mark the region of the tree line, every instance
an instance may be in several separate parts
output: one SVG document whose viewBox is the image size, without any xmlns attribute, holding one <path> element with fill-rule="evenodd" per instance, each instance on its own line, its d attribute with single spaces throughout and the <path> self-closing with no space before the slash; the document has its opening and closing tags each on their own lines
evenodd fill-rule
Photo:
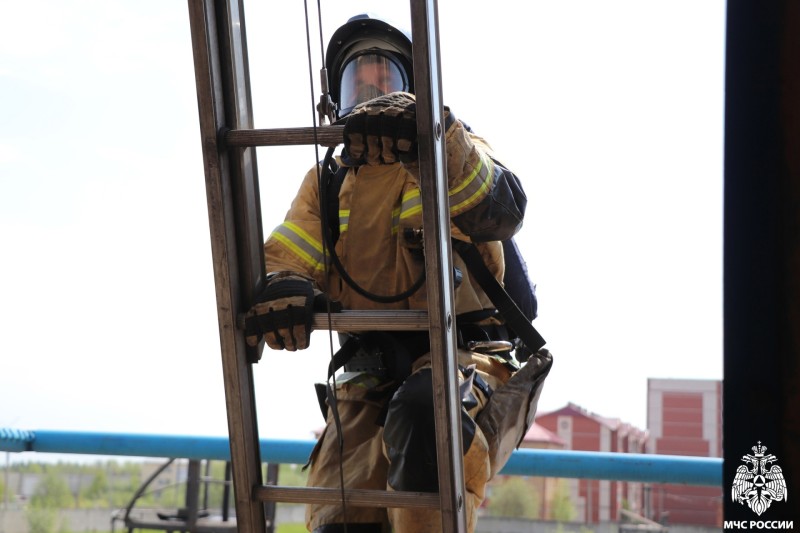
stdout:
<svg viewBox="0 0 800 533">
<path fill-rule="evenodd" d="M 160 465 L 133 461 L 123 462 L 108 460 L 90 464 L 63 462 L 53 463 L 17 463 L 10 466 L 10 472 L 23 476 L 33 476 L 37 479 L 34 491 L 29 495 L 18 495 L 15 487 L 6 487 L 0 475 L 0 502 L 8 500 L 23 504 L 28 509 L 31 533 L 47 533 L 48 527 L 34 527 L 36 520 L 48 520 L 47 510 L 93 508 L 119 509 L 127 507 L 148 476 Z M 575 511 L 563 481 L 559 482 L 556 492 L 550 499 L 548 512 L 543 512 L 543 497 L 526 477 L 500 476 L 491 483 L 484 507 L 488 515 L 532 519 L 545 519 L 569 522 L 575 518 Z M 177 461 L 173 464 L 177 469 L 166 470 L 153 480 L 136 502 L 136 508 L 176 509 L 185 506 L 186 461 Z M 210 510 L 222 511 L 226 462 L 207 461 L 201 467 L 200 505 Z M 283 464 L 279 467 L 278 484 L 286 486 L 305 486 L 307 475 L 298 465 Z"/>
<path fill-rule="evenodd" d="M 125 508 L 147 478 L 159 465 L 134 461 L 122 462 L 111 460 L 88 464 L 67 462 L 49 463 L 26 462 L 9 465 L 9 472 L 18 482 L 18 486 L 5 487 L 5 481 L 11 476 L 0 476 L 0 502 L 9 501 L 35 508 L 65 509 L 100 508 Z M 152 481 L 137 501 L 137 507 L 173 508 L 183 506 L 185 498 L 186 461 L 175 461 L 172 466 Z M 226 462 L 222 461 L 209 461 L 202 464 L 201 502 L 206 502 L 209 508 L 221 508 L 223 498 Z M 279 474 L 280 484 L 300 487 L 305 484 L 306 474 L 296 465 L 280 465 Z M 21 478 L 16 476 L 28 477 L 28 484 L 35 481 L 35 487 L 31 494 L 20 494 Z"/>
</svg>

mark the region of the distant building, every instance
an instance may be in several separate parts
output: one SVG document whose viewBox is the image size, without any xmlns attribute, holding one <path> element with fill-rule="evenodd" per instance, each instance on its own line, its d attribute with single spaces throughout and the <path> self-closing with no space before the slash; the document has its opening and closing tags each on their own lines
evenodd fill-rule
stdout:
<svg viewBox="0 0 800 533">
<path fill-rule="evenodd" d="M 555 449 L 560 450 L 565 449 L 565 442 L 556 434 L 534 421 L 529 429 L 523 438 L 520 448 L 539 449 Z"/>
<path fill-rule="evenodd" d="M 649 379 L 647 419 L 650 437 L 647 452 L 658 454 L 709 457 L 722 457 L 722 382 L 717 380 L 665 379 Z M 717 487 L 658 484 L 649 487 L 645 500 L 645 516 L 662 523 L 722 527 L 722 489 Z"/>
<path fill-rule="evenodd" d="M 536 420 L 539 425 L 558 436 L 564 443 L 566 449 L 573 450 L 630 453 L 645 453 L 645 446 L 648 436 L 647 432 L 636 428 L 615 418 L 607 418 L 591 412 L 570 402 L 567 406 L 555 411 L 539 415 Z M 621 507 L 640 514 L 643 510 L 644 498 L 644 487 L 642 483 L 584 479 L 568 479 L 568 483 L 571 497 L 577 514 L 576 519 L 587 524 L 619 521 Z"/>
</svg>

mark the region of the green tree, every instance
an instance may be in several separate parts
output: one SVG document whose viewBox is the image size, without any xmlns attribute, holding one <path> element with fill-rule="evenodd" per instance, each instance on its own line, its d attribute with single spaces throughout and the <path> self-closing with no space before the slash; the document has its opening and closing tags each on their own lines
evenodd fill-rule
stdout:
<svg viewBox="0 0 800 533">
<path fill-rule="evenodd" d="M 26 516 L 29 528 L 29 533 L 56 533 L 57 517 L 57 511 L 54 509 L 41 508 L 35 507 L 30 507 L 26 509 Z"/>
<path fill-rule="evenodd" d="M 62 472 L 57 472 L 62 469 L 54 468 L 47 470 L 37 485 L 32 496 L 26 512 L 30 533 L 56 533 L 64 528 L 58 519 L 58 509 L 71 507 L 73 503 L 72 495 Z"/>
<path fill-rule="evenodd" d="M 81 495 L 82 501 L 84 501 L 90 505 L 96 505 L 99 503 L 107 503 L 106 499 L 109 488 L 107 475 L 103 469 L 95 468 L 92 470 L 93 476 L 92 482 L 86 487 L 84 489 Z"/>
<path fill-rule="evenodd" d="M 48 470 L 38 483 L 31 498 L 31 507 L 39 509 L 58 509 L 71 507 L 73 503 L 73 497 L 64 476 L 54 470 Z"/>
<path fill-rule="evenodd" d="M 560 480 L 558 486 L 551 502 L 551 515 L 552 519 L 561 522 L 569 522 L 575 519 L 575 510 L 571 500 L 564 480 Z"/>
<path fill-rule="evenodd" d="M 301 466 L 294 464 L 282 464 L 279 466 L 278 483 L 283 486 L 300 486 L 298 487 L 306 486 L 308 477 L 308 471 L 303 469 Z"/>
<path fill-rule="evenodd" d="M 511 477 L 501 484 L 493 487 L 487 507 L 489 514 L 493 516 L 528 519 L 539 519 L 539 499 L 535 490 L 524 477 Z"/>
</svg>

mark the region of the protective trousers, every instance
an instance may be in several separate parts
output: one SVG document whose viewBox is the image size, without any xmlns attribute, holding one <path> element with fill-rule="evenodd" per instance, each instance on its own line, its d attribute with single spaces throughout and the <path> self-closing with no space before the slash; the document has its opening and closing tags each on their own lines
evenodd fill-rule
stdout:
<svg viewBox="0 0 800 533">
<path fill-rule="evenodd" d="M 337 409 L 342 431 L 342 448 L 334 420 L 333 410 L 329 408 L 326 427 L 312 453 L 308 486 L 314 487 L 340 488 L 342 478 L 345 488 L 383 490 L 437 492 L 438 486 L 429 354 L 415 361 L 411 375 L 402 384 L 390 383 L 366 373 L 361 373 L 337 383 L 336 397 Z M 492 477 L 490 446 L 475 419 L 487 403 L 492 392 L 505 384 L 511 376 L 509 369 L 498 359 L 481 354 L 459 350 L 459 381 L 471 383 L 469 390 L 462 392 L 462 421 L 466 516 L 468 532 L 474 531 L 478 509 L 484 497 L 486 484 Z M 330 532 L 343 530 L 338 524 L 348 523 L 348 531 L 412 533 L 441 531 L 441 516 L 438 510 L 362 507 L 312 504 L 307 507 L 306 522 L 309 531 Z M 384 427 L 378 424 L 385 417 Z"/>
</svg>

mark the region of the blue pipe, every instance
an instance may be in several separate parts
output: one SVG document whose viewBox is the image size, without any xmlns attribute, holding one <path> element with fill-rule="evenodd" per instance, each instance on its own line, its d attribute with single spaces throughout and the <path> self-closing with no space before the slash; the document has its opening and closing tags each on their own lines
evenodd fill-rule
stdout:
<svg viewBox="0 0 800 533">
<path fill-rule="evenodd" d="M 722 458 L 712 458 L 663 455 L 529 449 L 517 449 L 500 474 L 511 475 L 597 479 L 718 486 L 722 486 Z M 170 457 L 192 459 L 229 460 L 230 456 L 228 437 L 188 436 L 58 431 L 45 430 L 25 431 L 0 428 L 0 451 L 17 452 L 63 453 L 149 457 Z M 263 439 L 259 442 L 262 462 L 305 464 L 315 443 L 311 441 L 271 439 Z"/>
<path fill-rule="evenodd" d="M 55 431 L 49 430 L 24 431 L 0 429 L 0 451 L 80 454 L 152 457 L 170 457 L 192 459 L 227 460 L 231 457 L 228 437 L 191 436 L 141 434 Z M 261 439 L 260 444 L 261 457 L 264 462 L 305 464 L 315 443 L 311 441 Z"/>
<path fill-rule="evenodd" d="M 718 458 L 647 454 L 529 449 L 519 449 L 514 452 L 500 474 L 511 475 L 533 475 L 547 477 L 562 477 L 684 484 L 722 486 L 722 459 Z"/>
</svg>

